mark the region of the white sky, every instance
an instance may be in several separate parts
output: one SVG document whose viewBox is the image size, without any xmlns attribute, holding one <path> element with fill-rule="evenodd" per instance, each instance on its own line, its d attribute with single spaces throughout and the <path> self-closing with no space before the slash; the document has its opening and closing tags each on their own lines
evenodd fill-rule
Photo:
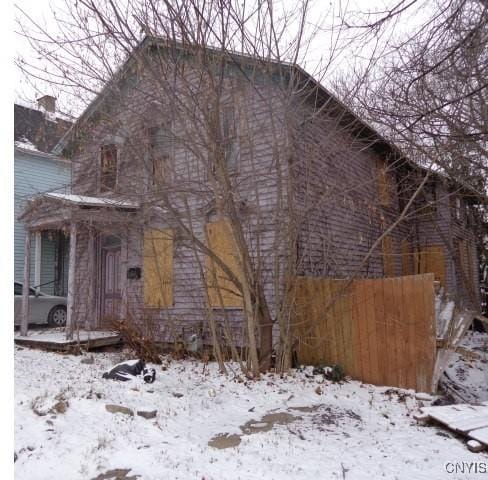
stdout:
<svg viewBox="0 0 488 480">
<path fill-rule="evenodd" d="M 311 14 L 309 18 L 314 22 L 323 21 L 325 25 L 330 24 L 337 19 L 340 12 L 346 10 L 376 11 L 385 9 L 389 6 L 398 3 L 399 0 L 312 0 Z M 20 70 L 16 67 L 15 94 L 16 99 L 33 101 L 44 94 L 50 94 L 58 97 L 58 104 L 61 110 L 70 113 L 75 108 L 67 97 L 47 83 L 32 79 L 26 79 Z M 17 0 L 14 7 L 14 17 L 21 17 L 20 8 L 41 25 L 46 27 L 50 34 L 56 35 L 58 31 L 56 23 L 52 15 L 51 9 L 54 8 L 58 13 L 62 11 L 66 0 Z M 328 49 L 331 44 L 331 38 L 329 32 L 318 32 L 305 55 L 299 62 L 312 75 L 317 74 L 321 57 L 327 56 Z M 357 46 L 347 50 L 336 64 L 338 68 L 344 69 L 346 65 L 356 62 L 361 62 L 369 54 L 371 46 L 361 45 L 359 50 Z M 38 58 L 26 39 L 15 33 L 15 58 L 22 57 L 31 62 L 38 63 L 42 60 Z M 419 19 L 410 15 L 405 22 L 403 18 L 401 30 L 407 29 Z M 298 0 L 281 0 L 286 4 L 295 5 Z M 18 26 L 14 24 L 14 29 L 18 31 Z M 394 33 L 398 33 L 398 24 Z M 329 69 L 328 76 L 332 73 Z"/>
</svg>

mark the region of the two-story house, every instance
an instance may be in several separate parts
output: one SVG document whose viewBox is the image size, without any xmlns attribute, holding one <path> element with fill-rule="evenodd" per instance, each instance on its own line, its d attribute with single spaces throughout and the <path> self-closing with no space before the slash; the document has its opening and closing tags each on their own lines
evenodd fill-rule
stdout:
<svg viewBox="0 0 488 480">
<path fill-rule="evenodd" d="M 71 156 L 73 173 L 71 194 L 45 194 L 30 202 L 22 217 L 30 230 L 68 229 L 71 237 L 68 315 L 71 321 L 93 329 L 109 325 L 113 318 L 130 318 L 145 325 L 146 332 L 159 341 L 171 341 L 191 333 L 218 329 L 218 336 L 244 346 L 247 340 L 246 304 L 264 312 L 263 316 L 272 320 L 275 337 L 285 327 L 283 306 L 290 274 L 339 278 L 396 276 L 433 272 L 443 286 L 477 308 L 477 261 L 473 234 L 464 215 L 466 205 L 477 200 L 470 190 L 453 184 L 439 175 L 427 172 L 403 157 L 402 153 L 347 109 L 343 104 L 299 67 L 206 48 L 169 44 L 158 38 L 146 37 L 59 143 L 56 151 Z"/>
</svg>

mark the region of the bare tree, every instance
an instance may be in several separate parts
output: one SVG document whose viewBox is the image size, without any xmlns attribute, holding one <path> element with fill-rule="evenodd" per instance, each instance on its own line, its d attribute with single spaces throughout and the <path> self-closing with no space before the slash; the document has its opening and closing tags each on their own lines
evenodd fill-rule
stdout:
<svg viewBox="0 0 488 480">
<path fill-rule="evenodd" d="M 206 320 L 211 342 L 222 371 L 227 349 L 248 375 L 255 378 L 270 366 L 272 351 L 277 351 L 277 368 L 284 372 L 291 366 L 292 338 L 293 279 L 299 274 L 353 277 L 366 274 L 383 275 L 382 256 L 377 250 L 383 239 L 413 215 L 415 201 L 430 176 L 424 173 L 409 190 L 404 208 L 393 208 L 384 216 L 381 198 L 377 198 L 377 172 L 347 176 L 347 155 L 358 156 L 369 162 L 374 147 L 389 151 L 389 161 L 381 164 L 385 178 L 394 177 L 396 167 L 405 167 L 404 157 L 385 142 L 378 148 L 378 137 L 319 84 L 333 60 L 352 43 L 350 38 L 341 43 L 344 28 L 328 29 L 334 38 L 323 68 L 312 78 L 296 66 L 320 28 L 313 24 L 308 32 L 310 10 L 307 0 L 288 11 L 267 2 L 246 3 L 193 0 L 144 0 L 119 3 L 66 2 L 64 15 L 58 15 L 59 34 L 53 35 L 22 11 L 18 27 L 45 61 L 41 68 L 20 59 L 18 64 L 28 75 L 44 79 L 75 96 L 92 99 L 66 144 L 73 163 L 73 191 L 90 196 L 97 192 L 115 199 L 131 199 L 142 207 L 136 223 L 120 223 L 116 230 L 98 225 L 103 233 L 117 234 L 140 247 L 140 240 L 134 239 L 134 228 L 152 228 L 168 235 L 167 241 L 177 243 L 178 265 L 191 265 L 190 270 L 178 272 L 188 310 L 179 312 L 155 307 L 126 313 L 133 318 L 151 315 L 165 323 L 168 335 L 175 340 L 189 310 L 200 308 L 200 317 Z M 356 222 L 361 221 L 346 233 L 352 237 L 349 245 L 338 245 L 338 239 L 328 233 L 327 222 Z M 164 290 L 165 273 L 157 266 L 151 270 Z M 334 170 L 329 179 L 323 177 L 324 157 Z M 163 294 L 159 306 L 172 307 Z M 365 78 L 360 78 L 354 90 L 359 91 Z M 323 212 L 338 210 L 330 219 Z M 299 178 L 300 189 L 290 185 Z M 279 340 L 273 345 L 273 328 Z M 123 174 L 117 176 L 116 161 Z M 345 264 L 353 256 L 352 268 Z M 139 305 L 145 304 L 140 291 Z"/>
</svg>

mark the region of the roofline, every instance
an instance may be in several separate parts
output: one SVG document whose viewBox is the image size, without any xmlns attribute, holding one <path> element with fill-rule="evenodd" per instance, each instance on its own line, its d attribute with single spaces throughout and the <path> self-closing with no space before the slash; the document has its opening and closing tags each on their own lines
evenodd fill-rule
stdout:
<svg viewBox="0 0 488 480">
<path fill-rule="evenodd" d="M 427 172 L 433 176 L 446 179 L 451 182 L 456 183 L 469 190 L 477 196 L 486 198 L 486 196 L 477 191 L 472 187 L 461 182 L 446 177 L 439 172 L 435 172 L 414 162 L 396 145 L 387 139 L 368 123 L 363 120 L 330 91 L 326 89 L 323 85 L 297 64 L 254 56 L 228 50 L 223 51 L 211 46 L 204 46 L 206 50 L 219 55 L 224 53 L 236 61 L 241 60 L 248 62 L 262 61 L 279 69 L 288 68 L 303 77 L 305 81 L 309 82 L 347 114 L 351 116 L 352 120 L 369 136 L 378 140 L 370 146 L 384 147 L 394 156 L 396 161 L 401 160 L 405 161 L 412 169 Z M 172 44 L 183 50 L 188 50 L 188 46 L 179 41 L 168 40 L 162 37 L 146 35 L 133 50 L 125 61 L 90 103 L 81 115 L 76 120 L 54 147 L 53 152 L 59 155 L 66 146 L 75 129 L 91 116 L 108 93 L 111 86 L 123 76 L 139 52 L 152 46 L 168 46 Z"/>
<path fill-rule="evenodd" d="M 71 161 L 68 159 L 51 153 L 28 149 L 22 147 L 14 146 L 14 151 L 19 152 L 33 156 L 39 157 L 51 160 L 68 164 L 71 164 Z"/>
</svg>

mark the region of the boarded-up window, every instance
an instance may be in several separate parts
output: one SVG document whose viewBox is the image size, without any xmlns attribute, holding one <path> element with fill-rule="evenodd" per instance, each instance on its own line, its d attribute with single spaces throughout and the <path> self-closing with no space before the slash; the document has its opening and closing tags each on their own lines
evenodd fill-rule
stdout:
<svg viewBox="0 0 488 480">
<path fill-rule="evenodd" d="M 108 145 L 104 145 L 101 147 L 100 164 L 100 191 L 111 191 L 115 190 L 117 177 L 117 147 L 113 143 Z"/>
<path fill-rule="evenodd" d="M 206 261 L 206 278 L 209 301 L 209 306 L 217 308 L 228 307 L 241 308 L 243 304 L 242 297 L 235 284 L 223 270 L 209 255 Z M 230 225 L 226 220 L 220 220 L 215 222 L 207 223 L 206 228 L 207 242 L 210 249 L 215 253 L 237 278 L 239 278 L 241 269 L 240 266 L 239 257 Z"/>
<path fill-rule="evenodd" d="M 144 303 L 146 307 L 159 308 L 167 308 L 173 306 L 173 248 L 174 234 L 173 230 L 169 229 L 159 230 L 149 229 L 144 232 L 144 245 L 143 249 L 144 261 L 143 271 L 144 277 Z"/>
<path fill-rule="evenodd" d="M 390 179 L 389 175 L 387 171 L 387 164 L 383 162 L 378 161 L 377 166 L 377 171 L 378 191 L 380 203 L 383 206 L 389 206 L 391 201 L 391 188 Z"/>
<path fill-rule="evenodd" d="M 395 276 L 395 263 L 394 254 L 393 239 L 389 236 L 385 236 L 382 241 L 383 263 L 384 276 L 388 277 Z"/>
<path fill-rule="evenodd" d="M 458 242 L 458 252 L 459 260 L 461 271 L 461 280 L 466 289 L 470 295 L 474 294 L 474 280 L 473 257 L 473 251 L 470 244 L 465 240 L 460 239 Z"/>
<path fill-rule="evenodd" d="M 411 243 L 407 239 L 403 239 L 401 243 L 402 267 L 402 275 L 413 275 L 415 271 L 414 268 L 414 259 L 412 247 Z"/>
<path fill-rule="evenodd" d="M 222 133 L 223 145 L 226 165 L 229 171 L 235 170 L 238 166 L 239 148 L 237 134 L 237 130 L 235 112 L 233 105 L 227 105 L 223 107 L 221 119 Z"/>
<path fill-rule="evenodd" d="M 420 274 L 429 273 L 434 273 L 435 280 L 440 282 L 442 286 L 446 286 L 445 279 L 445 258 L 444 247 L 441 245 L 436 245 L 430 246 L 423 247 L 417 252 L 415 257 L 416 269 L 416 273 Z"/>
<path fill-rule="evenodd" d="M 148 136 L 149 160 L 150 164 L 152 181 L 152 186 L 157 188 L 168 182 L 170 179 L 170 161 L 172 150 L 172 142 L 170 136 L 170 124 L 163 126 L 157 126 L 148 128 L 147 132 Z"/>
</svg>

